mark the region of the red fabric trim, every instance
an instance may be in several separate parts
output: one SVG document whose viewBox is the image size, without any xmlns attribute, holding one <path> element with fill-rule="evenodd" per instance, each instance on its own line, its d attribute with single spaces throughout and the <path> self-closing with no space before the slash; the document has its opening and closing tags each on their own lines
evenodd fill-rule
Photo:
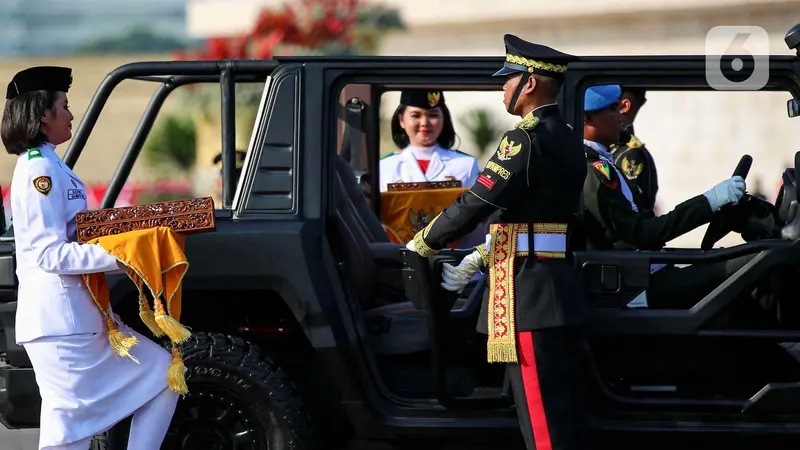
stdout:
<svg viewBox="0 0 800 450">
<path fill-rule="evenodd" d="M 520 366 L 530 419 L 533 430 L 534 439 L 537 450 L 552 450 L 552 443 L 551 441 L 541 393 L 534 349 L 533 336 L 531 331 L 522 331 L 517 333 L 518 346 L 518 350 L 520 354 Z"/>
<path fill-rule="evenodd" d="M 428 168 L 430 163 L 430 160 L 420 160 L 418 159 L 417 161 L 419 166 L 423 173 L 423 174 L 427 173 Z"/>
<path fill-rule="evenodd" d="M 487 188 L 487 189 L 491 189 L 493 186 L 495 182 L 486 176 L 484 175 L 480 175 L 476 181 Z"/>
</svg>

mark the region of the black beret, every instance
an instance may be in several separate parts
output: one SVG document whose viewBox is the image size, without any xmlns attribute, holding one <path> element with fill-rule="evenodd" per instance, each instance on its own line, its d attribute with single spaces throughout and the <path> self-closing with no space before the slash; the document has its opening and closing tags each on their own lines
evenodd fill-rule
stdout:
<svg viewBox="0 0 800 450">
<path fill-rule="evenodd" d="M 445 103 L 443 93 L 441 90 L 433 89 L 429 90 L 421 89 L 409 89 L 401 91 L 400 103 L 403 105 L 417 107 L 425 109 L 430 109 L 438 107 Z"/>
<path fill-rule="evenodd" d="M 39 66 L 26 69 L 17 73 L 8 85 L 6 99 L 12 99 L 27 92 L 40 90 L 68 92 L 72 81 L 72 71 L 70 68 L 49 66 Z"/>
<path fill-rule="evenodd" d="M 507 33 L 504 37 L 506 52 L 506 60 L 503 67 L 493 75 L 502 76 L 520 72 L 525 72 L 555 78 L 563 78 L 568 63 L 577 60 L 576 56 L 563 53 L 546 46 L 529 42 Z"/>
</svg>

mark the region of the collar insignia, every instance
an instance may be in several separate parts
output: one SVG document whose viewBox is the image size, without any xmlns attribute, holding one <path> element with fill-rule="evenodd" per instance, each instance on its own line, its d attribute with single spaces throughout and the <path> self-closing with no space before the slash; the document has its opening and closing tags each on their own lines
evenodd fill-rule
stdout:
<svg viewBox="0 0 800 450">
<path fill-rule="evenodd" d="M 530 130 L 534 128 L 538 124 L 540 119 L 531 112 L 522 119 L 523 120 L 514 126 L 520 129 L 526 130 Z"/>
</svg>

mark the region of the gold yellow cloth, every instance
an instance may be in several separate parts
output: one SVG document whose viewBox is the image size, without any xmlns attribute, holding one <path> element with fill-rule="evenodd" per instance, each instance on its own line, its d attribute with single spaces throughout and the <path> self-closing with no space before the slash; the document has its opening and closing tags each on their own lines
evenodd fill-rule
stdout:
<svg viewBox="0 0 800 450">
<path fill-rule="evenodd" d="M 491 243 L 488 252 L 484 243 L 476 248 L 483 258 L 488 270 L 489 287 L 488 302 L 488 340 L 487 344 L 488 362 L 517 363 L 515 303 L 515 258 L 528 256 L 543 259 L 565 259 L 565 253 L 561 251 L 535 251 L 532 256 L 529 251 L 517 251 L 517 238 L 519 234 L 529 234 L 528 224 L 521 223 L 499 224 L 490 224 Z M 567 224 L 557 223 L 534 223 L 534 236 L 540 234 L 554 234 L 565 235 L 567 231 Z"/>
<path fill-rule="evenodd" d="M 154 335 L 158 337 L 167 335 L 173 344 L 172 351 L 173 360 L 168 373 L 168 382 L 171 389 L 182 394 L 188 391 L 185 381 L 183 361 L 177 344 L 188 340 L 191 334 L 187 328 L 180 324 L 182 280 L 188 270 L 189 264 L 184 252 L 186 238 L 167 227 L 157 227 L 95 238 L 87 243 L 98 244 L 126 267 L 126 273 L 136 286 L 139 292 L 140 317 Z M 130 354 L 129 350 L 138 343 L 135 336 L 126 336 L 118 330 L 110 314 L 109 290 L 105 273 L 83 274 L 84 281 L 98 307 L 105 316 L 111 344 L 117 354 L 130 358 L 138 363 L 137 359 Z M 154 310 L 150 308 L 146 295 L 145 286 L 153 299 Z"/>
<path fill-rule="evenodd" d="M 423 229 L 438 215 L 468 189 L 462 188 L 447 188 L 443 189 L 409 190 L 381 192 L 381 208 L 382 220 L 390 241 L 394 243 L 405 244 L 414 238 L 415 234 Z M 451 243 L 448 247 L 457 249 L 460 239 Z"/>
</svg>

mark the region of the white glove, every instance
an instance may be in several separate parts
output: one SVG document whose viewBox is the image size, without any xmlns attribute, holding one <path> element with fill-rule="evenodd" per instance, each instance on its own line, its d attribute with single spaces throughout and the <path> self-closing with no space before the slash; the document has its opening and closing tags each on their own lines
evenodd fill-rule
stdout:
<svg viewBox="0 0 800 450">
<path fill-rule="evenodd" d="M 744 194 L 746 189 L 746 184 L 744 179 L 740 176 L 736 176 L 723 181 L 704 193 L 711 207 L 712 211 L 717 211 L 724 205 L 738 202 Z"/>
<path fill-rule="evenodd" d="M 417 253 L 414 242 L 414 240 L 412 239 L 406 244 L 406 248 L 411 251 Z"/>
<path fill-rule="evenodd" d="M 457 267 L 447 263 L 443 263 L 443 281 L 441 285 L 445 290 L 456 292 L 461 292 L 471 279 L 479 268 L 481 260 L 480 252 L 475 251 L 463 259 Z"/>
</svg>

